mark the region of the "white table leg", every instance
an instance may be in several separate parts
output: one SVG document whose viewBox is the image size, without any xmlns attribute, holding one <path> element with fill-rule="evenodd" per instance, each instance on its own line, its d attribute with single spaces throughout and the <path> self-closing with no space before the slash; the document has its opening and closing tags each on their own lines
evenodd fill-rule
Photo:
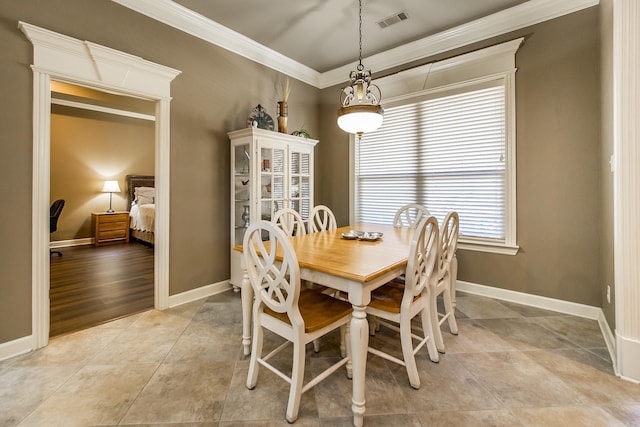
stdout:
<svg viewBox="0 0 640 427">
<path fill-rule="evenodd" d="M 244 355 L 246 356 L 251 353 L 251 343 L 252 339 L 251 334 L 251 316 L 253 300 L 254 296 L 252 287 L 246 270 L 243 270 L 242 288 L 241 292 L 242 310 L 243 331 L 242 336 L 242 344 L 244 348 Z"/>
<path fill-rule="evenodd" d="M 369 333 L 369 329 L 365 310 L 367 306 L 359 306 L 353 305 L 353 309 L 352 318 L 350 324 L 350 336 L 352 356 L 353 377 L 352 382 L 352 409 L 354 416 L 353 424 L 357 427 L 363 426 L 363 419 L 365 411 L 365 375 Z"/>
</svg>

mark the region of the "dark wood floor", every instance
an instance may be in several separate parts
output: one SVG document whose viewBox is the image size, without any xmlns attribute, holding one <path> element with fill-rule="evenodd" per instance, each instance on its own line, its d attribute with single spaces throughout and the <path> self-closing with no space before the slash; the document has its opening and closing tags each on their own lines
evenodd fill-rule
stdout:
<svg viewBox="0 0 640 427">
<path fill-rule="evenodd" d="M 91 245 L 61 248 L 62 256 L 52 255 L 50 266 L 50 337 L 87 328 L 118 318 L 153 308 L 154 302 L 154 257 L 153 248 L 136 242 L 132 242 L 95 247 Z"/>
</svg>

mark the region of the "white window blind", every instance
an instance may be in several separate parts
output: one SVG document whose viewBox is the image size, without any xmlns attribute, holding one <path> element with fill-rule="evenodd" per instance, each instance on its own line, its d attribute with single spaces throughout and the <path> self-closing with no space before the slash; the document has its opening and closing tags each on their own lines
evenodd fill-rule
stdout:
<svg viewBox="0 0 640 427">
<path fill-rule="evenodd" d="M 391 224 L 396 210 L 406 203 L 420 203 L 441 221 L 449 210 L 459 212 L 461 241 L 467 238 L 505 243 L 506 140 L 505 131 L 505 87 L 503 82 L 495 86 L 471 89 L 457 93 L 385 109 L 384 123 L 376 132 L 365 134 L 355 147 L 355 205 L 356 220 L 362 222 Z"/>
</svg>

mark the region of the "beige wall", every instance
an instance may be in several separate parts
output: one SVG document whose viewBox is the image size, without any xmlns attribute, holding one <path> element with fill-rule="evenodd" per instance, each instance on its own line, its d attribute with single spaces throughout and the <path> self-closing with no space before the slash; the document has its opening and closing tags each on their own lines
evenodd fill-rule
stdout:
<svg viewBox="0 0 640 427">
<path fill-rule="evenodd" d="M 91 212 L 105 212 L 109 206 L 109 193 L 100 193 L 105 179 L 113 179 L 118 181 L 121 192 L 113 194 L 112 208 L 117 211 L 128 210 L 126 203 L 126 183 L 125 178 L 127 174 L 154 175 L 155 136 L 155 122 L 74 108 L 53 105 L 51 118 L 50 191 L 50 200 L 65 199 L 65 206 L 58 222 L 57 231 L 51 235 L 51 241 L 87 238 L 92 237 L 91 222 Z"/>
<path fill-rule="evenodd" d="M 526 40 L 516 55 L 517 139 L 517 227 L 520 252 L 514 256 L 459 250 L 459 280 L 595 306 L 602 305 L 601 230 L 602 206 L 607 204 L 601 191 L 600 66 L 598 8 L 591 8 L 478 44 L 473 49 L 524 36 Z M 318 150 L 321 163 L 319 201 L 335 208 L 338 222 L 345 224 L 349 219 L 348 204 L 348 139 L 335 125 L 337 87 L 323 90 L 321 107 L 322 145 Z"/>
<path fill-rule="evenodd" d="M 3 2 L 0 6 L 0 50 L 3 54 L 0 76 L 3 85 L 0 100 L 0 188 L 4 209 L 0 210 L 0 235 L 7 250 L 0 259 L 0 343 L 31 335 L 31 200 L 32 150 L 32 45 L 16 27 L 20 20 L 82 40 L 87 40 L 183 71 L 171 85 L 170 214 L 170 247 L 169 286 L 171 295 L 229 279 L 229 143 L 226 132 L 246 126 L 246 116 L 259 102 L 275 117 L 278 98 L 277 85 L 282 76 L 276 72 L 152 20 L 109 1 L 59 0 L 30 0 L 26 2 Z M 289 129 L 304 127 L 314 136 L 319 136 L 317 113 L 318 90 L 294 80 L 289 101 Z"/>
</svg>

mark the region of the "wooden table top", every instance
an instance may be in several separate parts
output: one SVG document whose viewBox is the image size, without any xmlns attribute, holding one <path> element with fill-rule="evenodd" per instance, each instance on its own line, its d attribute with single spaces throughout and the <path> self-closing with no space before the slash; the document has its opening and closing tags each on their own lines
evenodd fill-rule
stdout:
<svg viewBox="0 0 640 427">
<path fill-rule="evenodd" d="M 332 230 L 292 237 L 291 241 L 301 268 L 306 268 L 365 283 L 395 269 L 406 266 L 413 232 L 412 228 L 373 224 L 355 224 Z M 383 232 L 383 237 L 377 241 L 346 240 L 342 238 L 342 234 L 350 230 L 356 230 L 370 232 Z M 241 246 L 235 246 L 235 250 L 243 251 Z"/>
</svg>

